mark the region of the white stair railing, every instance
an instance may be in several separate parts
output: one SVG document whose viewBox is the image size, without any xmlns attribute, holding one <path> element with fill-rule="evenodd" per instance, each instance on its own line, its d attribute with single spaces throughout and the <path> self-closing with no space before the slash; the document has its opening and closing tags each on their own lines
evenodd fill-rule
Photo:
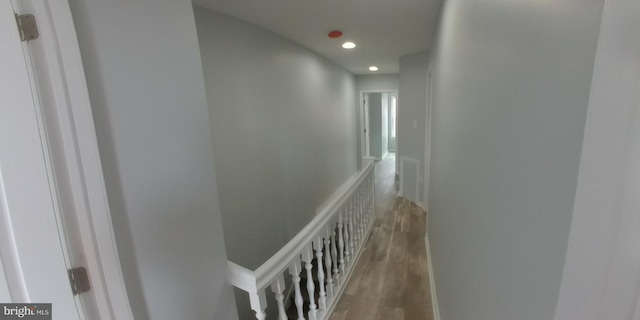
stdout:
<svg viewBox="0 0 640 320">
<path fill-rule="evenodd" d="M 248 293 L 251 308 L 255 313 L 256 319 L 265 319 L 267 306 L 267 294 L 273 294 L 277 305 L 273 306 L 278 312 L 278 320 L 287 320 L 285 294 L 288 287 L 293 287 L 294 303 L 298 320 L 324 320 L 328 319 L 344 289 L 356 263 L 375 220 L 374 199 L 374 164 L 372 159 L 368 159 L 363 168 L 350 178 L 321 206 L 313 220 L 279 251 L 254 271 L 248 269 L 229 261 L 229 280 L 232 285 Z M 292 283 L 287 285 L 286 278 Z M 285 277 L 287 271 L 291 277 Z M 306 275 L 306 281 L 301 280 Z M 307 303 L 305 307 L 305 296 Z"/>
</svg>

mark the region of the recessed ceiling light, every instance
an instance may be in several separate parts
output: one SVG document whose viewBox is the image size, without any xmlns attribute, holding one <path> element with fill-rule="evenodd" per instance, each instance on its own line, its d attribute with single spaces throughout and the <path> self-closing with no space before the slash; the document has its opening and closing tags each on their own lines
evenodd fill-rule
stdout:
<svg viewBox="0 0 640 320">
<path fill-rule="evenodd" d="M 356 44 L 352 42 L 346 42 L 342 44 L 342 47 L 346 49 L 352 49 L 356 47 Z"/>
<path fill-rule="evenodd" d="M 376 66 L 370 66 L 369 69 L 371 71 L 378 71 L 378 67 Z"/>
</svg>

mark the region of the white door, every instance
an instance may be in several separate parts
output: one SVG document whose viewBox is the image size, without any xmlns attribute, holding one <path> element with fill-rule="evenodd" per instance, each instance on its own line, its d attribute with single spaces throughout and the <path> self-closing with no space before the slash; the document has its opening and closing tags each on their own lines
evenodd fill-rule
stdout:
<svg viewBox="0 0 640 320">
<path fill-rule="evenodd" d="M 0 255 L 4 271 L 2 282 L 6 283 L 2 296 L 11 300 L 1 302 L 28 303 L 52 303 L 53 319 L 75 320 L 83 318 L 77 301 L 72 293 L 68 277 L 63 244 L 58 229 L 58 215 L 55 209 L 47 164 L 43 150 L 43 139 L 39 122 L 38 107 L 34 101 L 27 63 L 16 25 L 13 5 L 8 1 L 0 1 L 0 71 L 0 92 Z"/>
</svg>

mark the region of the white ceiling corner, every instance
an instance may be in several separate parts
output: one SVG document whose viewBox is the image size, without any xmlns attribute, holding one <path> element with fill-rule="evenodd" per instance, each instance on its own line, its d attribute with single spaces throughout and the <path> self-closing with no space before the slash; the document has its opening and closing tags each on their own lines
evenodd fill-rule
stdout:
<svg viewBox="0 0 640 320">
<path fill-rule="evenodd" d="M 376 65 L 381 69 L 376 73 L 399 73 L 399 58 L 405 55 L 427 50 L 435 27 L 442 0 L 267 0 L 193 0 L 193 4 L 226 14 L 254 24 L 281 35 L 328 58 L 355 74 L 373 74 L 367 68 L 372 65 Z M 337 40 L 328 38 L 327 33 L 337 29 L 345 34 Z M 354 41 L 358 46 L 351 50 L 346 50 L 341 47 L 342 41 Z"/>
</svg>

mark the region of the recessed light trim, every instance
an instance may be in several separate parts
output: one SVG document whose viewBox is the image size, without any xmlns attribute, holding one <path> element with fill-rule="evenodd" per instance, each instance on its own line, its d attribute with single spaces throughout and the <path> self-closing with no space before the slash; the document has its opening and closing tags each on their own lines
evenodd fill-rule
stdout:
<svg viewBox="0 0 640 320">
<path fill-rule="evenodd" d="M 345 49 L 352 49 L 356 47 L 356 44 L 352 42 L 349 41 L 344 43 L 343 42 L 342 47 Z"/>
<path fill-rule="evenodd" d="M 379 70 L 380 69 L 376 66 L 371 66 L 370 65 L 369 70 L 374 72 Z"/>
</svg>

